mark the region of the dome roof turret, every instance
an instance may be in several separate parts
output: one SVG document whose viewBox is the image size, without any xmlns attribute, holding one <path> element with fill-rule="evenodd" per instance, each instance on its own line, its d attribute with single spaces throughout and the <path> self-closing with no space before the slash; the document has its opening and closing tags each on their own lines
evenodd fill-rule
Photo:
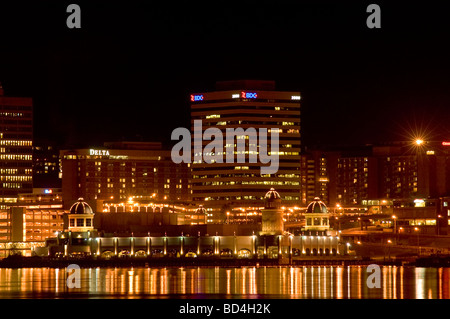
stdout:
<svg viewBox="0 0 450 319">
<path fill-rule="evenodd" d="M 273 188 L 270 188 L 270 189 L 266 194 L 264 198 L 265 200 L 265 208 L 278 208 L 280 205 L 281 207 L 281 197 L 279 193 Z"/>
<path fill-rule="evenodd" d="M 83 198 L 80 197 L 77 202 L 74 203 L 70 208 L 69 213 L 72 214 L 94 214 L 92 209 L 89 204 L 85 203 Z"/>
<path fill-rule="evenodd" d="M 269 188 L 271 189 L 266 193 L 265 198 L 265 200 L 272 200 L 281 199 L 281 197 L 277 191 L 273 188 Z"/>
<path fill-rule="evenodd" d="M 200 206 L 196 209 L 195 213 L 198 214 L 206 214 L 207 212 L 207 210 L 202 206 L 204 205 L 198 205 Z"/>
<path fill-rule="evenodd" d="M 328 212 L 328 211 L 327 207 L 323 201 L 321 201 L 319 197 L 315 197 L 314 199 L 307 207 L 306 213 L 322 213 L 327 214 Z"/>
</svg>

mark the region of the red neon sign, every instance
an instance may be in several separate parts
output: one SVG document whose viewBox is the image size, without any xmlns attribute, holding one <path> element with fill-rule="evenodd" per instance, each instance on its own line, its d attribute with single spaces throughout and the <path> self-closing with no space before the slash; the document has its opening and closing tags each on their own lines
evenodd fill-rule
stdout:
<svg viewBox="0 0 450 319">
<path fill-rule="evenodd" d="M 257 97 L 257 93 L 251 92 L 241 92 L 241 98 L 252 99 L 256 99 Z"/>
<path fill-rule="evenodd" d="M 191 100 L 192 101 L 202 101 L 203 99 L 203 95 L 192 95 L 190 96 Z"/>
<path fill-rule="evenodd" d="M 442 143 L 443 146 L 450 146 L 450 142 L 444 141 Z"/>
</svg>

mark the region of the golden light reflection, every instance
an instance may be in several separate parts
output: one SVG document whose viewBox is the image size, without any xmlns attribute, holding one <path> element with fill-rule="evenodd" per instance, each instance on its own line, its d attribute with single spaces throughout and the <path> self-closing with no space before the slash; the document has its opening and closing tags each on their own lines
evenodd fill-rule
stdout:
<svg viewBox="0 0 450 319">
<path fill-rule="evenodd" d="M 226 293 L 227 295 L 231 294 L 231 271 L 232 270 L 228 269 L 226 271 Z"/>
<path fill-rule="evenodd" d="M 134 294 L 134 281 L 133 279 L 134 273 L 133 269 L 132 269 L 128 271 L 128 293 L 132 294 L 133 292 Z"/>
<path fill-rule="evenodd" d="M 358 291 L 357 289 L 358 293 L 357 297 L 360 299 L 362 298 L 362 267 L 360 266 L 358 266 L 357 271 L 358 272 L 357 279 L 358 283 L 357 285 Z"/>
<path fill-rule="evenodd" d="M 217 294 L 219 293 L 220 285 L 220 269 L 219 267 L 215 267 L 214 270 L 214 293 Z"/>
<path fill-rule="evenodd" d="M 180 292 L 182 294 L 186 294 L 186 270 L 183 268 L 181 268 L 180 271 L 180 276 L 179 280 Z"/>
<path fill-rule="evenodd" d="M 39 268 L 17 269 L 0 269 L 0 297 L 18 297 L 55 296 L 62 294 L 83 293 L 94 296 L 118 296 L 128 298 L 145 295 L 173 295 L 209 294 L 229 296 L 238 295 L 256 295 L 260 297 L 275 295 L 287 298 L 353 298 L 420 299 L 429 298 L 450 299 L 450 268 L 381 267 L 381 288 L 368 288 L 366 284 L 369 274 L 364 266 L 339 266 L 265 267 L 222 268 L 220 267 L 154 268 L 103 268 L 81 269 L 82 285 L 80 289 L 69 289 L 66 285 L 66 269 Z"/>
<path fill-rule="evenodd" d="M 245 267 L 243 267 L 242 270 L 241 284 L 241 292 L 239 293 L 243 294 L 246 294 L 246 278 L 247 268 Z"/>
<path fill-rule="evenodd" d="M 450 270 L 449 268 L 445 268 L 443 269 L 442 284 L 441 282 L 443 292 L 442 297 L 444 299 L 449 299 L 450 297 Z"/>
<path fill-rule="evenodd" d="M 350 300 L 351 296 L 351 277 L 350 266 L 347 266 L 347 285 L 348 297 Z"/>
<path fill-rule="evenodd" d="M 337 299 L 342 299 L 343 297 L 344 292 L 343 289 L 343 279 L 342 281 L 343 275 L 343 267 L 337 267 L 336 272 L 336 277 L 337 295 Z"/>
<path fill-rule="evenodd" d="M 289 289 L 289 293 L 292 297 L 295 293 L 295 285 L 296 281 L 295 268 L 291 267 L 289 270 L 290 274 Z"/>
<path fill-rule="evenodd" d="M 393 268 L 392 285 L 393 295 L 393 299 L 398 299 L 397 296 L 397 267 L 395 267 Z"/>
<path fill-rule="evenodd" d="M 335 270 L 333 266 L 331 266 L 330 269 L 330 276 L 329 280 L 330 284 L 330 292 L 331 296 L 329 297 L 334 298 L 334 270 Z"/>
<path fill-rule="evenodd" d="M 425 272 L 425 268 L 416 268 L 415 271 L 415 275 L 416 299 L 425 299 L 425 275 L 424 277 Z"/>
<path fill-rule="evenodd" d="M 404 275 L 404 267 L 400 267 L 400 299 L 404 299 L 404 283 L 403 279 Z"/>
</svg>

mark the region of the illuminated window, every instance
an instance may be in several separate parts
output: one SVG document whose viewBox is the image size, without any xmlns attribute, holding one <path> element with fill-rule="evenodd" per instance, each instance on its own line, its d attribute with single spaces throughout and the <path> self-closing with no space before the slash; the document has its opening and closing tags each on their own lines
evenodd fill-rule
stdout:
<svg viewBox="0 0 450 319">
<path fill-rule="evenodd" d="M 216 114 L 211 114 L 213 115 L 208 115 L 207 114 L 206 119 L 216 118 L 220 118 L 220 115 Z"/>
</svg>

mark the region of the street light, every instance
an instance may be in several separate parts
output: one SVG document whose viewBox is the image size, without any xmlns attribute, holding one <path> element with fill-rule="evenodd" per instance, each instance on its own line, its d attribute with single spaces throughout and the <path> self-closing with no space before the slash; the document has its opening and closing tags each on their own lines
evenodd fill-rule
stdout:
<svg viewBox="0 0 450 319">
<path fill-rule="evenodd" d="M 420 256 L 420 240 L 419 242 L 420 231 L 418 227 L 415 227 L 414 230 L 415 231 L 417 232 L 417 243 L 419 254 Z"/>
<path fill-rule="evenodd" d="M 391 257 L 390 254 L 392 241 L 389 239 L 387 240 L 388 246 L 388 255 L 389 261 L 391 261 Z"/>
<path fill-rule="evenodd" d="M 439 237 L 440 233 L 440 219 L 443 217 L 440 215 L 436 216 L 439 218 L 436 220 L 437 234 Z"/>
<path fill-rule="evenodd" d="M 392 217 L 394 221 L 394 233 L 397 233 L 397 231 L 396 224 L 397 224 L 396 221 L 397 217 L 398 216 L 394 215 Z"/>
</svg>

